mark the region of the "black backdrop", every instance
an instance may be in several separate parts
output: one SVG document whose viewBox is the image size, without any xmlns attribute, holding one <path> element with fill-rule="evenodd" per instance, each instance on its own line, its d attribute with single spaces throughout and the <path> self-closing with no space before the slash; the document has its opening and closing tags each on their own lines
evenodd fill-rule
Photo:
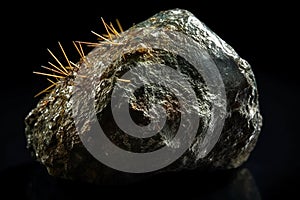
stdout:
<svg viewBox="0 0 300 200">
<path fill-rule="evenodd" d="M 44 78 L 33 74 L 32 71 L 40 69 L 40 65 L 46 64 L 50 57 L 46 48 L 58 52 L 58 40 L 62 43 L 66 49 L 73 48 L 71 41 L 77 40 L 86 41 L 96 41 L 96 37 L 89 31 L 104 32 L 100 19 L 101 16 L 108 21 L 114 21 L 117 17 L 125 29 L 145 19 L 162 10 L 174 8 L 181 8 L 189 10 L 236 50 L 239 54 L 251 64 L 256 77 L 259 91 L 261 111 L 264 119 L 264 125 L 258 142 L 247 163 L 243 166 L 249 170 L 255 182 L 259 195 L 264 199 L 292 196 L 300 186 L 298 182 L 300 165 L 298 151 L 299 132 L 297 127 L 299 115 L 299 91 L 297 87 L 298 79 L 297 73 L 298 63 L 297 51 L 291 48 L 296 46 L 297 38 L 294 6 L 287 2 L 281 3 L 259 3 L 252 1 L 233 3 L 227 1 L 222 3 L 201 1 L 183 1 L 179 3 L 163 3 L 156 0 L 131 2 L 125 1 L 87 2 L 89 1 L 68 2 L 40 1 L 36 3 L 26 2 L 9 3 L 2 7 L 1 18 L 1 94 L 2 113 L 1 117 L 0 164 L 1 184 L 6 185 L 3 191 L 14 191 L 10 194 L 18 194 L 34 199 L 52 199 L 47 194 L 57 193 L 57 187 L 46 174 L 42 167 L 34 163 L 25 147 L 26 143 L 24 135 L 24 118 L 39 100 L 34 95 L 48 84 Z M 151 188 L 158 184 L 161 188 L 167 185 L 159 185 L 160 181 L 167 179 L 172 180 L 178 186 L 186 186 L 186 182 L 190 182 L 191 191 L 186 190 L 176 191 L 180 194 L 193 193 L 192 197 L 199 198 L 201 191 L 201 176 L 191 172 L 177 177 L 166 176 L 157 180 L 152 180 Z M 60 190 L 55 196 L 58 200 L 61 195 L 66 197 L 64 190 Z M 137 191 L 133 190 L 126 195 L 132 196 Z M 108 194 L 119 194 L 117 190 Z M 215 192 L 211 187 L 209 191 Z M 218 187 L 218 192 L 223 187 Z"/>
</svg>

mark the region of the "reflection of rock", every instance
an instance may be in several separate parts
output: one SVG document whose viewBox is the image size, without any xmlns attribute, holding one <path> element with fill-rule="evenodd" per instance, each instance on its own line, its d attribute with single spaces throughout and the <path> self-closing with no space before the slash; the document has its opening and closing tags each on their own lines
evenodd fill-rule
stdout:
<svg viewBox="0 0 300 200">
<path fill-rule="evenodd" d="M 102 187 L 98 185 L 80 182 L 64 180 L 49 176 L 44 168 L 35 163 L 33 164 L 20 166 L 16 168 L 0 172 L 0 180 L 4 183 L 0 190 L 2 193 L 7 194 L 12 198 L 16 195 L 22 199 L 34 199 L 43 200 L 54 199 L 59 200 L 92 199 L 97 197 L 106 199 L 108 196 L 111 199 L 129 199 L 133 200 L 148 199 L 190 199 L 213 200 L 261 200 L 259 191 L 249 170 L 245 168 L 239 169 L 219 171 L 212 173 L 203 173 L 196 170 L 192 171 L 182 171 L 178 173 L 166 173 L 154 176 L 135 184 L 128 184 L 121 187 L 113 186 Z"/>
<path fill-rule="evenodd" d="M 208 92 L 202 76 L 196 73 L 190 63 L 178 56 L 166 51 L 151 49 L 147 51 L 134 51 L 125 55 L 115 55 L 116 61 L 105 70 L 105 74 L 101 78 L 93 76 L 93 84 L 97 85 L 96 104 L 97 118 L 110 139 L 119 146 L 130 151 L 152 151 L 165 142 L 163 137 L 159 136 L 150 140 L 135 139 L 124 134 L 115 124 L 110 111 L 110 95 L 116 80 L 116 76 L 121 75 L 138 64 L 163 64 L 172 66 L 186 77 L 195 90 L 200 105 L 199 108 L 200 124 L 197 136 L 191 148 L 178 160 L 165 170 L 171 169 L 218 168 L 224 169 L 237 167 L 247 160 L 256 143 L 260 131 L 262 120 L 259 110 L 257 89 L 254 76 L 250 66 L 246 61 L 239 57 L 235 51 L 189 12 L 182 10 L 170 10 L 156 15 L 124 32 L 122 37 L 129 41 L 138 38 L 134 33 L 137 27 L 153 27 L 152 35 L 155 35 L 155 28 L 161 27 L 180 32 L 189 36 L 199 43 L 203 49 L 207 50 L 220 71 L 225 87 L 227 99 L 227 113 L 224 127 L 218 142 L 211 152 L 205 158 L 201 157 L 198 147 L 201 143 L 211 118 L 211 105 L 214 99 Z M 91 115 L 90 110 L 72 110 L 70 99 L 76 89 L 73 84 L 73 79 L 70 77 L 63 82 L 60 82 L 53 91 L 45 96 L 26 118 L 26 134 L 29 148 L 35 156 L 47 169 L 50 174 L 59 177 L 82 180 L 90 182 L 106 182 L 122 176 L 126 177 L 130 174 L 119 172 L 108 167 L 97 161 L 83 146 L 78 134 L 83 134 L 87 134 L 92 123 L 98 123 L 94 121 L 87 121 L 86 117 Z M 151 97 L 144 94 L 150 89 L 145 87 L 144 91 L 136 92 L 141 102 L 133 102 L 130 109 L 138 122 L 144 124 L 139 120 L 148 115 L 147 103 Z M 85 69 L 87 73 L 96 76 L 99 70 L 100 62 L 110 52 L 105 52 L 101 45 L 86 56 L 91 66 Z M 179 114 L 175 105 L 170 102 L 164 106 L 169 108 L 170 113 L 166 130 L 175 130 Z M 75 127 L 72 116 L 74 112 L 83 121 L 83 128 L 78 133 Z M 159 88 L 154 88 L 157 95 L 167 94 L 171 100 L 175 99 L 171 94 Z M 85 103 L 86 97 L 90 97 L 91 93 L 82 93 L 80 101 Z M 187 45 L 184 41 L 180 41 L 177 45 Z M 146 145 L 145 149 L 141 149 L 141 145 Z M 175 134 L 172 131 L 169 135 Z"/>
<path fill-rule="evenodd" d="M 259 200 L 261 199 L 259 191 L 257 187 L 254 179 L 250 172 L 247 168 L 242 168 L 237 171 L 230 182 L 217 192 L 210 195 L 214 196 L 214 199 L 220 199 L 227 200 L 225 199 L 236 200 Z"/>
<path fill-rule="evenodd" d="M 236 179 L 233 182 L 232 194 L 238 198 L 235 199 L 247 199 L 252 200 L 261 199 L 259 191 L 255 183 L 255 181 L 253 177 L 248 169 L 244 168 L 245 169 L 241 169 L 237 175 Z"/>
</svg>

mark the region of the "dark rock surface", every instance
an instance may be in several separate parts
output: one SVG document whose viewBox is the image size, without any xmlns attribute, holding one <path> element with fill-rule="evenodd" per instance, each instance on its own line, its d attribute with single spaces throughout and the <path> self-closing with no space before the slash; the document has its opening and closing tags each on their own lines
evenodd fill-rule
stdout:
<svg viewBox="0 0 300 200">
<path fill-rule="evenodd" d="M 188 11 L 177 9 L 159 13 L 122 33 L 116 42 L 125 43 L 121 50 L 117 45 L 105 44 L 96 47 L 86 56 L 87 62 L 79 62 L 80 70 L 57 84 L 54 90 L 41 99 L 37 106 L 29 113 L 25 120 L 26 126 L 25 131 L 29 149 L 39 162 L 43 164 L 51 175 L 63 178 L 81 180 L 89 182 L 108 183 L 115 179 L 136 178 L 132 174 L 119 171 L 106 166 L 93 157 L 82 143 L 79 135 L 88 134 L 93 124 L 98 122 L 109 139 L 118 146 L 128 151 L 140 153 L 151 152 L 169 144 L 180 125 L 182 115 L 177 97 L 183 94 L 173 92 L 156 84 L 149 84 L 135 91 L 134 98 L 130 98 L 129 108 L 133 121 L 140 126 L 146 126 L 154 116 L 149 117 L 149 104 L 157 103 L 162 105 L 166 112 L 166 123 L 157 135 L 146 138 L 137 138 L 124 133 L 114 120 L 111 108 L 111 98 L 115 85 L 124 83 L 117 81 L 127 72 L 143 65 L 151 73 L 154 68 L 148 67 L 157 64 L 170 66 L 186 79 L 195 93 L 199 107 L 196 108 L 199 119 L 199 126 L 192 144 L 182 156 L 169 166 L 158 171 L 190 169 L 226 169 L 238 167 L 247 160 L 257 141 L 262 125 L 262 118 L 260 114 L 257 89 L 254 75 L 249 64 L 243 59 L 227 44 Z M 211 94 L 203 76 L 193 69 L 193 65 L 184 58 L 167 49 L 161 48 L 148 48 L 151 42 L 139 43 L 138 38 L 156 37 L 163 40 L 171 35 L 156 35 L 162 28 L 189 36 L 200 49 L 208 53 L 218 70 L 224 85 L 226 96 L 226 107 L 224 126 L 220 136 L 211 151 L 207 152 L 201 145 L 212 120 L 212 106 L 217 97 Z M 87 99 L 93 99 L 97 118 L 96 122 L 91 116 L 93 110 L 83 109 L 71 100 L 74 95 L 80 98 L 80 106 L 91 103 Z M 86 79 L 95 89 L 95 95 L 88 87 L 83 89 L 75 85 L 84 75 L 90 78 Z M 182 39 L 176 44 L 184 49 L 195 48 Z M 76 129 L 73 115 L 83 125 L 80 130 Z M 177 80 L 165 75 L 164 79 L 176 84 Z M 105 65 L 104 59 L 114 60 L 110 65 Z M 139 49 L 135 49 L 132 44 L 140 44 Z M 153 113 L 156 117 L 160 113 Z M 143 73 L 139 76 L 143 78 Z"/>
</svg>

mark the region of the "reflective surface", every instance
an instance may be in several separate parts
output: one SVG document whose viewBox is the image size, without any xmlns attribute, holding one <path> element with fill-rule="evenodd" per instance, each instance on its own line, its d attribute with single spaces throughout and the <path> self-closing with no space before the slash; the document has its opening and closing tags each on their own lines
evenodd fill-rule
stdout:
<svg viewBox="0 0 300 200">
<path fill-rule="evenodd" d="M 261 199 L 260 192 L 250 171 L 246 168 L 241 168 L 234 170 L 220 172 L 208 173 L 204 174 L 198 171 L 185 171 L 177 173 L 168 173 L 152 177 L 139 182 L 125 185 L 119 184 L 117 179 L 115 186 L 94 185 L 80 182 L 64 180 L 55 178 L 48 175 L 45 169 L 36 163 L 28 163 L 28 164 L 7 170 L 1 177 L 1 182 L 5 184 L 2 191 L 12 197 L 16 196 L 28 199 L 37 199 L 41 200 L 48 199 L 91 199 L 94 197 L 99 197 L 96 199 L 102 199 L 107 197 L 111 198 L 130 199 L 139 199 L 148 198 L 155 199 L 158 197 L 163 197 L 167 199 L 199 199 L 208 199 L 257 200 Z"/>
</svg>

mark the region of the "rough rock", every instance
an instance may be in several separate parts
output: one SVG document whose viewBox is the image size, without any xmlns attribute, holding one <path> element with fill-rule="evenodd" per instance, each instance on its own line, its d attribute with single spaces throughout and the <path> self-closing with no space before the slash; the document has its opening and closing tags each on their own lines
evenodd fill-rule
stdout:
<svg viewBox="0 0 300 200">
<path fill-rule="evenodd" d="M 83 70 L 75 72 L 57 84 L 53 91 L 44 96 L 37 105 L 28 115 L 25 120 L 26 127 L 25 131 L 28 147 L 34 157 L 47 168 L 49 174 L 58 177 L 97 183 L 113 182 L 113 180 L 130 178 L 137 175 L 116 170 L 101 163 L 91 155 L 80 139 L 80 135 L 85 135 L 91 128 L 93 123 L 99 123 L 107 136 L 113 143 L 125 150 L 138 153 L 152 152 L 168 144 L 178 129 L 183 114 L 179 112 L 178 97 L 186 95 L 179 92 L 177 94 L 157 84 L 149 84 L 136 90 L 130 98 L 129 108 L 132 119 L 138 126 L 145 126 L 161 113 L 149 114 L 150 104 L 157 103 L 162 105 L 166 111 L 166 122 L 160 132 L 152 137 L 140 138 L 134 137 L 123 132 L 114 119 L 111 106 L 111 96 L 116 85 L 132 84 L 122 80 L 122 75 L 142 65 L 151 74 L 156 68 L 151 66 L 158 64 L 171 67 L 186 79 L 195 93 L 199 107 L 196 109 L 199 120 L 199 126 L 191 146 L 174 162 L 168 166 L 152 173 L 159 173 L 170 170 L 195 169 L 224 169 L 235 168 L 243 164 L 247 160 L 255 146 L 262 126 L 262 119 L 259 108 L 257 85 L 253 72 L 248 62 L 243 59 L 227 44 L 203 23 L 187 10 L 175 9 L 161 12 L 123 32 L 117 42 L 127 44 L 121 49 L 112 44 L 105 44 L 97 46 L 85 57 L 89 64 L 82 62 L 77 63 Z M 212 120 L 212 106 L 216 97 L 210 93 L 204 77 L 193 69 L 193 65 L 184 58 L 167 49 L 150 48 L 148 42 L 140 43 L 139 49 L 134 49 L 131 44 L 140 38 L 154 36 L 160 40 L 173 35 L 163 34 L 157 36 L 157 32 L 163 29 L 172 31 L 189 36 L 198 47 L 207 53 L 216 66 L 223 81 L 226 100 L 225 104 L 224 123 L 220 136 L 212 149 L 207 152 L 201 145 Z M 91 110 L 81 109 L 72 101 L 75 93 L 81 103 L 85 105 L 86 99 L 94 99 L 94 106 L 98 122 L 90 118 Z M 95 89 L 95 94 L 88 89 L 84 90 L 76 86 L 82 76 L 90 76 L 89 80 Z M 188 41 L 183 40 L 176 43 L 179 48 L 190 49 Z M 167 75 L 161 78 L 176 84 L 177 80 Z M 114 61 L 109 65 L 105 67 L 103 60 L 109 57 Z M 74 122 L 74 117 L 83 124 L 79 131 Z M 127 53 L 122 53 L 125 48 Z"/>
</svg>

